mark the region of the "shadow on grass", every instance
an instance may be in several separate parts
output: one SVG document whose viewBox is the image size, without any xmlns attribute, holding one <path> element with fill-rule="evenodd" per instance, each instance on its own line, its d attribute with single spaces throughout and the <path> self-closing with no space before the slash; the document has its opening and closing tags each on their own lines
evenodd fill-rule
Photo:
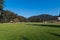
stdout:
<svg viewBox="0 0 60 40">
<path fill-rule="evenodd" d="M 24 35 L 20 35 L 19 38 L 19 40 L 28 40 L 28 38 Z"/>
<path fill-rule="evenodd" d="M 39 26 L 50 27 L 59 27 L 60 29 L 60 25 L 56 25 L 48 24 L 26 24 L 28 25 Z"/>
<path fill-rule="evenodd" d="M 60 37 L 60 34 L 48 32 L 50 34 L 55 36 Z"/>
</svg>

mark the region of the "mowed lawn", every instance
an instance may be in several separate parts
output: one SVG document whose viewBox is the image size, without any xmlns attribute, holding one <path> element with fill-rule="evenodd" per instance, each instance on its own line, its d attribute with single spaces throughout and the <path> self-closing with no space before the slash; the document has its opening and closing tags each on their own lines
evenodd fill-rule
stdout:
<svg viewBox="0 0 60 40">
<path fill-rule="evenodd" d="M 4 23 L 0 24 L 0 40 L 60 40 L 60 25 L 54 24 L 48 24 L 34 23 Z"/>
</svg>

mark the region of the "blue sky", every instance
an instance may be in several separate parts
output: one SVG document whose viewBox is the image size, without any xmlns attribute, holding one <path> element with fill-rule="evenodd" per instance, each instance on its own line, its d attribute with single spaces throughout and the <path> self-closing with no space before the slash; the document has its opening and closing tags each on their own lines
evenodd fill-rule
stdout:
<svg viewBox="0 0 60 40">
<path fill-rule="evenodd" d="M 60 10 L 60 0 L 6 0 L 5 3 L 5 7 L 4 8 L 5 10 L 9 10 L 16 13 L 16 14 L 26 17 L 28 17 L 36 15 L 45 14 L 58 15 Z"/>
</svg>

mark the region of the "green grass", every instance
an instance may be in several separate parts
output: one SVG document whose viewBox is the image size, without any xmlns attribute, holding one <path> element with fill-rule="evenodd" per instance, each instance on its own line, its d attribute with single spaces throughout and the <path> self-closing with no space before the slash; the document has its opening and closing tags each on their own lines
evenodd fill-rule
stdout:
<svg viewBox="0 0 60 40">
<path fill-rule="evenodd" d="M 4 24 L 5 23 L 1 24 L 0 25 L 0 40 L 60 40 L 60 26 L 59 28 L 57 24 L 57 27 L 52 27 L 50 27 L 50 25 L 52 26 L 54 24 L 51 25 L 52 24 L 47 24 L 48 26 L 42 26 L 41 23 L 16 23 L 18 24 L 12 23 L 8 23 Z"/>
</svg>

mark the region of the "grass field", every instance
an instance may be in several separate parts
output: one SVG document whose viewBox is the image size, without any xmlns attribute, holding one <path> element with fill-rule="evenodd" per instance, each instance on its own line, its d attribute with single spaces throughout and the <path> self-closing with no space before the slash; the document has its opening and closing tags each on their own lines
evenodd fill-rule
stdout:
<svg viewBox="0 0 60 40">
<path fill-rule="evenodd" d="M 10 23 L 5 23 L 7 24 L 4 23 L 2 24 L 0 24 L 0 40 L 60 40 L 60 25 L 58 24 L 59 25 L 51 24 L 52 23 L 48 24 L 34 23 L 16 23 L 18 24 Z"/>
</svg>

